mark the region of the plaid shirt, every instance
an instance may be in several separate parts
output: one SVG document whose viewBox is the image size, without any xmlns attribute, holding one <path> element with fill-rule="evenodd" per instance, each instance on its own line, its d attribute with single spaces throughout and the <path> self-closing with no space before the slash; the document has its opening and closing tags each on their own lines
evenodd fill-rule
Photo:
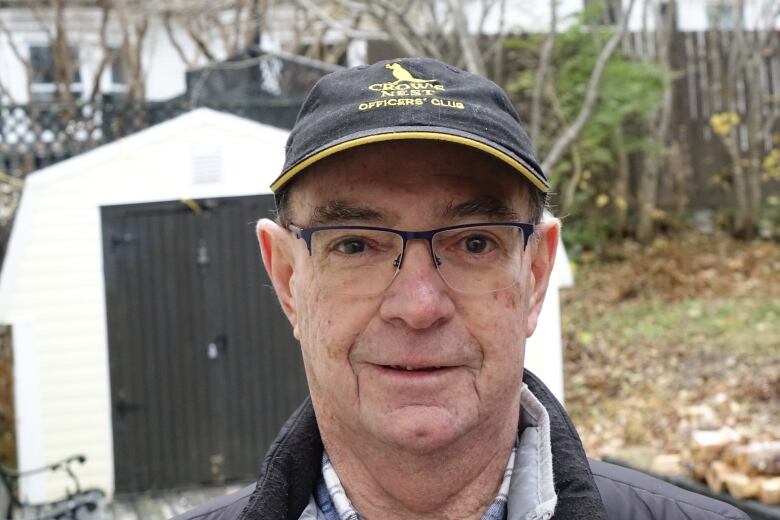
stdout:
<svg viewBox="0 0 780 520">
<path fill-rule="evenodd" d="M 318 506 L 326 520 L 363 520 L 349 500 L 331 463 L 326 451 L 323 451 L 322 464 L 322 476 L 316 487 L 314 495 Z M 517 439 L 509 458 L 502 482 L 497 496 L 482 516 L 480 520 L 505 520 L 507 511 L 507 500 L 509 488 L 519 442 Z"/>
</svg>

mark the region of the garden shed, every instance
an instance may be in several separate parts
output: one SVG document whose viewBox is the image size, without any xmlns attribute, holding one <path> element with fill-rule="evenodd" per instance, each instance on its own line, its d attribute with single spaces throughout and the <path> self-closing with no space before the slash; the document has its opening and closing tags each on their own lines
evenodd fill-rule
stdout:
<svg viewBox="0 0 780 520">
<path fill-rule="evenodd" d="M 254 236 L 254 220 L 271 214 L 273 199 L 267 188 L 282 168 L 286 131 L 207 109 L 199 109 L 28 176 L 0 278 L 0 322 L 13 327 L 16 429 L 19 468 L 32 468 L 81 452 L 89 459 L 78 473 L 84 487 L 99 487 L 109 494 L 210 484 L 254 477 L 264 452 L 282 422 L 307 392 L 298 349 L 264 272 Z M 561 399 L 563 389 L 557 288 L 571 279 L 563 249 L 537 335 L 528 343 L 527 365 L 545 380 Z M 23 481 L 21 493 L 32 501 L 60 496 L 68 485 L 66 478 L 41 474 Z"/>
</svg>

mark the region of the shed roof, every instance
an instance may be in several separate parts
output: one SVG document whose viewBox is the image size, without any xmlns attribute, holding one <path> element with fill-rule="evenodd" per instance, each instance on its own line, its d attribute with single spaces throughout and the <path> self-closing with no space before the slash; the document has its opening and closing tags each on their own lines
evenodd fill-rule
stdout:
<svg viewBox="0 0 780 520">
<path fill-rule="evenodd" d="M 26 178 L 26 184 L 51 182 L 63 176 L 79 175 L 87 166 L 114 159 L 119 154 L 124 155 L 133 150 L 140 150 L 153 143 L 164 141 L 176 136 L 189 129 L 196 127 L 210 126 L 216 129 L 256 136 L 259 141 L 274 145 L 279 144 L 284 145 L 289 131 L 283 129 L 245 119 L 238 116 L 205 108 L 199 108 L 177 117 L 71 158 L 29 174 Z M 270 193 L 269 185 L 279 173 L 274 171 L 274 176 L 263 184 L 263 193 Z"/>
<path fill-rule="evenodd" d="M 0 275 L 0 321 L 7 321 L 10 300 L 24 245 L 30 243 L 30 233 L 42 223 L 42 214 L 54 210 L 71 211 L 77 208 L 93 208 L 96 213 L 99 206 L 168 200 L 204 198 L 270 193 L 270 184 L 281 169 L 288 131 L 206 108 L 199 108 L 170 120 L 32 173 L 27 177 Z M 196 179 L 198 172 L 213 177 Z"/>
</svg>

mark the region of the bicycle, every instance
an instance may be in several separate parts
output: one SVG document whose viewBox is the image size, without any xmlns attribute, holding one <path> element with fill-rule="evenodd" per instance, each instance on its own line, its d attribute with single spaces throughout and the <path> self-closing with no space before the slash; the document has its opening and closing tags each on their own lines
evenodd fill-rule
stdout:
<svg viewBox="0 0 780 520">
<path fill-rule="evenodd" d="M 0 465 L 0 512 L 4 513 L 3 520 L 82 520 L 102 518 L 102 512 L 106 494 L 98 488 L 82 489 L 79 481 L 71 465 L 75 463 L 82 464 L 86 463 L 86 456 L 78 454 L 42 467 L 24 471 L 18 471 Z M 37 503 L 27 502 L 18 496 L 18 483 L 22 478 L 41 473 L 65 471 L 74 484 L 75 488 L 73 493 L 66 489 L 65 496 L 56 500 Z"/>
</svg>

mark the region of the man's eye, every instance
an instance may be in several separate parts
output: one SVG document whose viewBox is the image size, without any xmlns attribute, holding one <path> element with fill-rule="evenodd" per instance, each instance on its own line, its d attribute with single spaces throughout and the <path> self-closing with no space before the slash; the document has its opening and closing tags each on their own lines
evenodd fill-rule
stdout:
<svg viewBox="0 0 780 520">
<path fill-rule="evenodd" d="M 463 245 L 467 252 L 474 254 L 481 254 L 493 249 L 495 246 L 494 242 L 489 237 L 482 235 L 469 235 L 463 239 Z"/>
<path fill-rule="evenodd" d="M 340 241 L 337 243 L 335 248 L 338 252 L 349 255 L 356 254 L 364 252 L 366 246 L 365 242 L 361 239 L 355 238 L 349 238 Z"/>
</svg>

